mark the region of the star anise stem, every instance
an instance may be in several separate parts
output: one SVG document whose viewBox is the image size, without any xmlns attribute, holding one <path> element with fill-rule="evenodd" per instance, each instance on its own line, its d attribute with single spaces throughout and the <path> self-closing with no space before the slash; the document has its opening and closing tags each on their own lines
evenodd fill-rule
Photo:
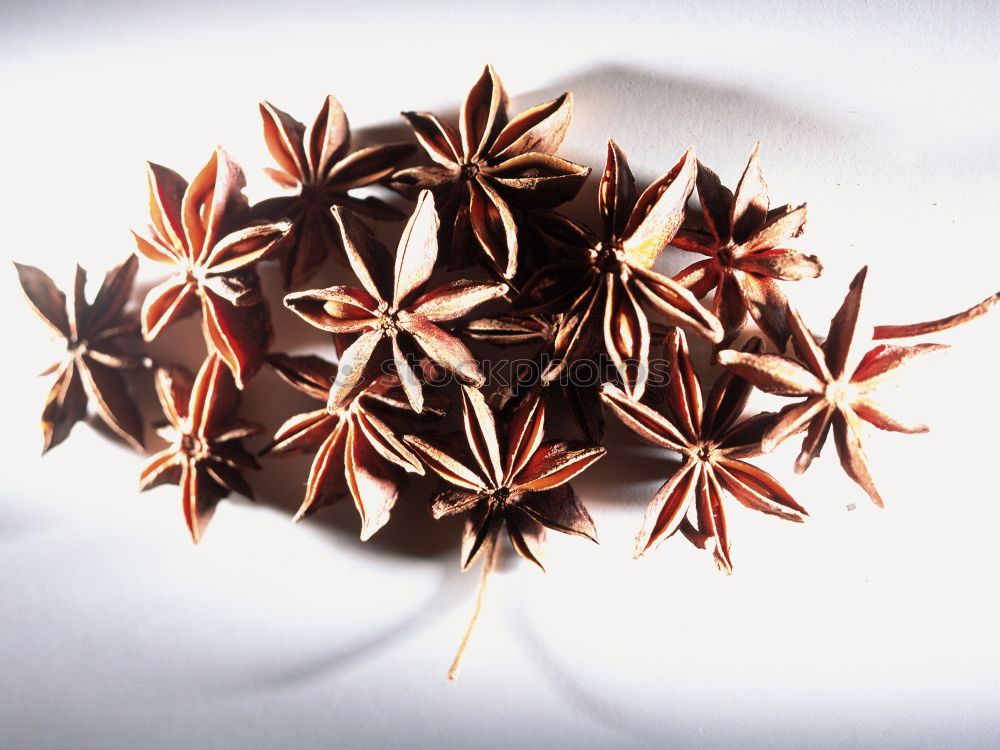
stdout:
<svg viewBox="0 0 1000 750">
<path fill-rule="evenodd" d="M 484 544 L 486 546 L 484 560 L 477 592 L 475 607 L 461 641 L 448 671 L 448 679 L 453 681 L 457 679 L 466 651 L 482 610 L 489 581 L 496 567 L 499 557 L 500 545 L 497 538 L 498 534 L 494 532 Z"/>
<path fill-rule="evenodd" d="M 874 327 L 873 339 L 878 340 L 913 337 L 947 330 L 964 324 L 984 315 L 991 310 L 993 306 L 1000 302 L 1000 291 L 980 303 L 962 312 L 936 320 L 921 323 L 902 325 L 883 325 Z"/>
</svg>

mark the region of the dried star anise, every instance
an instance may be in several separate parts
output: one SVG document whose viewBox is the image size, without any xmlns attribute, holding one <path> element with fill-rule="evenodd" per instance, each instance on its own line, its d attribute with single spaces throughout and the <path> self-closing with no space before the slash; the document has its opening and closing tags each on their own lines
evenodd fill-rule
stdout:
<svg viewBox="0 0 1000 750">
<path fill-rule="evenodd" d="M 449 282 L 424 293 L 424 288 L 434 270 L 437 253 L 438 218 L 430 191 L 423 191 L 400 239 L 394 266 L 391 254 L 363 223 L 339 207 L 332 207 L 349 261 L 365 289 L 343 286 L 288 294 L 283 303 L 312 325 L 337 334 L 359 335 L 341 354 L 337 376 L 328 396 L 331 409 L 343 402 L 373 374 L 373 368 L 392 360 L 407 397 L 416 413 L 422 410 L 423 393 L 420 381 L 407 359 L 414 345 L 432 361 L 468 384 L 481 385 L 485 379 L 472 353 L 460 339 L 443 329 L 440 324 L 459 318 L 481 304 L 506 293 L 507 285 L 461 280 Z"/>
<path fill-rule="evenodd" d="M 517 273 L 519 252 L 518 227 L 511 207 L 534 209 L 557 206 L 575 197 L 591 170 L 553 155 L 562 143 L 572 115 L 572 95 L 568 91 L 555 100 L 533 107 L 508 121 L 506 92 L 494 69 L 488 65 L 463 102 L 458 131 L 431 113 L 403 112 L 425 152 L 440 166 L 403 169 L 392 176 L 393 185 L 403 192 L 430 188 L 437 197 L 445 235 L 441 238 L 454 266 L 463 265 L 470 231 L 492 268 L 509 280 Z"/>
<path fill-rule="evenodd" d="M 645 305 L 650 307 L 671 323 L 684 326 L 714 342 L 720 341 L 723 332 L 717 317 L 701 306 L 691 292 L 669 278 L 650 269 L 655 260 L 670 243 L 682 221 L 686 204 L 695 183 L 696 165 L 692 150 L 688 150 L 674 167 L 637 196 L 634 178 L 621 149 L 612 140 L 608 145 L 608 158 L 599 189 L 599 203 L 604 225 L 603 240 L 583 226 L 563 217 L 552 216 L 552 230 L 568 249 L 567 256 L 539 270 L 525 288 L 516 303 L 522 310 L 538 313 L 564 313 L 554 346 L 554 364 L 545 377 L 556 378 L 564 367 L 594 352 L 596 339 L 603 336 L 603 349 L 611 358 L 628 393 L 635 399 L 641 398 L 648 378 L 648 360 L 651 337 Z"/>
<path fill-rule="evenodd" d="M 773 424 L 776 414 L 764 413 L 739 421 L 753 386 L 730 371 L 719 377 L 704 400 L 699 382 L 691 364 L 684 335 L 676 329 L 667 338 L 667 357 L 670 363 L 665 395 L 672 418 L 632 399 L 614 385 L 606 384 L 601 398 L 627 427 L 644 441 L 682 454 L 682 464 L 653 497 L 636 540 L 635 557 L 653 549 L 679 529 L 693 544 L 705 550 L 711 542 L 715 560 L 720 570 L 731 574 L 732 566 L 726 520 L 722 504 L 723 490 L 746 507 L 800 523 L 807 514 L 772 475 L 743 460 L 762 455 L 761 436 Z M 763 342 L 758 338 L 748 342 L 744 352 L 760 353 Z M 694 505 L 696 523 L 688 519 L 688 511 Z"/>
<path fill-rule="evenodd" d="M 19 281 L 26 298 L 36 313 L 65 343 L 66 357 L 45 370 L 42 375 L 56 374 L 56 380 L 47 397 L 41 420 L 43 435 L 43 454 L 67 438 L 74 424 L 85 417 L 88 398 L 92 400 L 102 421 L 116 434 L 139 451 L 143 446 L 143 430 L 141 417 L 119 370 L 139 368 L 141 360 L 123 350 L 121 344 L 139 337 L 139 325 L 134 316 L 123 312 L 130 295 L 137 267 L 137 259 L 133 256 L 107 272 L 93 303 L 88 303 L 85 295 L 86 271 L 77 265 L 69 300 L 55 285 L 49 276 L 36 267 L 15 263 Z"/>
<path fill-rule="evenodd" d="M 314 275 L 333 251 L 340 262 L 345 260 L 338 230 L 330 212 L 331 205 L 341 205 L 370 218 L 389 220 L 403 219 L 404 214 L 375 196 L 357 198 L 349 191 L 379 183 L 391 174 L 416 149 L 412 144 L 400 143 L 371 146 L 349 153 L 351 137 L 348 121 L 340 102 L 328 95 L 306 139 L 306 128 L 302 123 L 267 102 L 259 103 L 266 145 L 280 168 L 265 170 L 272 179 L 283 187 L 298 190 L 297 194 L 264 200 L 253 207 L 253 216 L 269 220 L 288 219 L 292 222 L 292 233 L 284 245 L 280 258 L 285 288 L 298 287 Z"/>
<path fill-rule="evenodd" d="M 448 677 L 454 679 L 482 602 L 482 591 L 498 557 L 500 533 L 505 529 L 517 554 L 542 568 L 541 549 L 547 528 L 596 540 L 596 532 L 590 515 L 567 483 L 605 454 L 603 446 L 554 441 L 544 442 L 545 406 L 537 391 L 530 392 L 513 410 L 502 432 L 481 391 L 463 386 L 464 439 L 469 450 L 457 448 L 459 441 L 408 435 L 403 438 L 427 465 L 454 488 L 440 491 L 431 502 L 434 518 L 468 512 L 461 553 L 462 568 L 467 569 L 482 551 L 486 557 L 477 608 Z"/>
<path fill-rule="evenodd" d="M 784 409 L 779 419 L 763 436 L 762 447 L 768 452 L 785 439 L 805 429 L 807 433 L 795 465 L 796 473 L 803 473 L 820 451 L 832 426 L 835 442 L 842 467 L 851 478 L 866 491 L 874 503 L 881 507 L 883 502 L 872 480 L 861 443 L 863 419 L 882 430 L 921 434 L 929 429 L 923 425 L 905 423 L 887 414 L 873 396 L 874 389 L 899 373 L 899 368 L 918 355 L 947 348 L 936 343 L 905 346 L 881 344 L 859 356 L 856 332 L 867 266 L 855 276 L 841 307 L 832 320 L 828 337 L 821 347 L 793 308 L 789 307 L 787 319 L 797 360 L 776 354 L 743 353 L 727 350 L 719 352 L 719 362 L 768 393 L 805 399 Z"/>
<path fill-rule="evenodd" d="M 698 163 L 697 190 L 702 209 L 703 227 L 682 227 L 671 244 L 681 249 L 707 255 L 708 259 L 694 263 L 673 277 L 700 298 L 715 288 L 713 311 L 724 326 L 724 336 L 717 349 L 725 348 L 738 337 L 750 315 L 763 333 L 783 352 L 790 334 L 786 321 L 787 299 L 777 281 L 796 281 L 820 276 L 823 267 L 817 257 L 784 247 L 783 243 L 800 235 L 805 227 L 807 206 L 770 208 L 768 191 L 759 163 L 757 143 L 734 193 L 722 185 L 717 173 Z"/>
<path fill-rule="evenodd" d="M 261 298 L 259 278 L 253 264 L 276 250 L 291 226 L 286 222 L 250 226 L 249 204 L 242 190 L 246 183 L 242 170 L 220 147 L 190 185 L 178 173 L 156 164 L 148 163 L 151 226 L 148 240 L 133 232 L 139 252 L 150 260 L 173 267 L 174 276 L 148 292 L 141 311 L 142 332 L 147 341 L 153 340 L 169 323 L 193 312 L 200 300 L 203 332 L 208 350 L 217 354 L 233 372 L 238 387 L 242 388 L 260 365 L 272 334 L 267 308 Z"/>
<path fill-rule="evenodd" d="M 386 421 L 410 411 L 410 405 L 399 391 L 399 380 L 389 376 L 381 376 L 351 398 L 339 404 L 297 415 L 287 420 L 278 430 L 272 442 L 261 454 L 292 455 L 315 451 L 303 501 L 293 520 L 299 520 L 349 494 L 353 499 L 362 523 L 360 539 L 365 541 L 388 521 L 390 512 L 398 497 L 402 483 L 399 469 L 421 475 L 425 472 L 419 460 L 395 435 L 395 431 Z M 306 394 L 321 401 L 326 401 L 338 367 L 316 356 L 271 355 L 267 359 L 282 379 Z M 431 396 L 426 400 L 424 413 L 443 415 L 441 400 Z"/>
<path fill-rule="evenodd" d="M 164 484 L 180 485 L 185 519 L 194 543 L 199 542 L 219 500 L 234 492 L 253 499 L 253 492 L 240 470 L 259 467 L 254 457 L 243 448 L 241 440 L 261 431 L 261 427 L 234 417 L 240 401 L 240 395 L 231 372 L 219 356 L 210 353 L 193 381 L 189 373 L 178 368 L 159 368 L 155 380 L 157 394 L 168 423 L 157 432 L 172 445 L 151 458 L 140 474 L 140 492 Z"/>
</svg>

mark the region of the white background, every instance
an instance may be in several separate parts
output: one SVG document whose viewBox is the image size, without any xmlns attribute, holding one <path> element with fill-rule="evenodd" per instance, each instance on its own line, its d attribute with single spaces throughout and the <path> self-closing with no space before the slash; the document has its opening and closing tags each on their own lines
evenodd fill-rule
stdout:
<svg viewBox="0 0 1000 750">
<path fill-rule="evenodd" d="M 401 503 L 387 529 L 362 546 L 349 503 L 295 527 L 289 523 L 310 459 L 268 462 L 254 481 L 262 498 L 223 501 L 201 546 L 190 545 L 174 487 L 136 494 L 141 459 L 80 424 L 66 443 L 41 460 L 38 417 L 48 382 L 33 375 L 54 356 L 43 327 L 24 304 L 9 264 L 0 279 L 5 358 L 0 523 L 0 748 L 19 747 L 833 747 L 996 746 L 1000 733 L 997 579 L 997 319 L 934 337 L 955 349 L 914 367 L 886 399 L 900 415 L 933 425 L 929 435 L 872 434 L 867 448 L 887 509 L 878 511 L 840 471 L 832 445 L 804 478 L 790 472 L 797 446 L 788 443 L 760 464 L 780 475 L 813 517 L 797 526 L 728 504 L 736 572 L 728 578 L 680 537 L 640 562 L 629 557 L 644 506 L 673 464 L 612 427 L 612 454 L 576 485 L 601 530 L 601 546 L 552 534 L 546 575 L 513 560 L 496 576 L 460 681 L 448 684 L 444 674 L 472 605 L 478 575 L 458 573 L 459 524 L 428 520 L 425 485 Z M 328 92 L 338 95 L 361 139 L 406 137 L 397 111 L 420 108 L 453 116 L 485 61 L 498 67 L 517 111 L 572 88 L 576 116 L 561 154 L 600 169 L 608 136 L 623 145 L 643 185 L 670 166 L 689 144 L 732 185 L 757 139 L 775 203 L 809 201 L 811 222 L 798 246 L 823 257 L 825 277 L 787 289 L 812 326 L 822 333 L 855 271 L 868 263 L 871 313 L 879 323 L 913 322 L 960 310 L 997 290 L 1000 270 L 995 224 L 1000 197 L 1000 116 L 996 88 L 1000 7 L 990 3 L 844 3 L 832 10 L 789 1 L 745 3 L 497 3 L 472 10 L 463 3 L 152 3 L 5 2 L 0 7 L 0 208 L 3 258 L 40 265 L 64 283 L 78 260 L 97 277 L 132 250 L 128 229 L 145 225 L 144 159 L 155 160 L 191 177 L 220 142 L 247 168 L 252 199 L 269 194 L 256 102 L 263 98 L 309 122 Z M 281 401 L 259 415 L 270 428 L 308 404 L 266 373 L 252 383 L 247 399 Z M 199 333 L 190 323 L 171 332 L 175 344 Z M 576 206 L 593 205 L 596 180 L 591 178 Z M 295 330 L 331 357 L 324 339 Z M 282 317 L 278 335 L 299 325 Z"/>
</svg>

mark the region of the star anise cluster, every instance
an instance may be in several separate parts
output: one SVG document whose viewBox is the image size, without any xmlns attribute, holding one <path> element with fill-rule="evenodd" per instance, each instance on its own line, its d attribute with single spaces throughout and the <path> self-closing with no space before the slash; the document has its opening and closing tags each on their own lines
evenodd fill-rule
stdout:
<svg viewBox="0 0 1000 750">
<path fill-rule="evenodd" d="M 169 168 L 148 164 L 149 229 L 135 233 L 136 254 L 114 267 L 88 303 L 85 272 L 78 267 L 68 296 L 39 268 L 17 264 L 18 279 L 28 301 L 59 341 L 41 421 L 44 451 L 61 443 L 92 406 L 101 423 L 136 450 L 144 450 L 143 421 L 163 422 L 156 433 L 166 442 L 140 472 L 140 490 L 176 484 L 190 535 L 199 542 L 218 501 L 230 494 L 254 496 L 246 471 L 261 469 L 247 442 L 262 429 L 240 415 L 241 406 L 282 394 L 283 386 L 245 388 L 264 366 L 317 403 L 298 414 L 289 409 L 268 443 L 254 447 L 269 472 L 280 466 L 270 456 L 311 454 L 311 468 L 290 482 L 298 521 L 350 496 L 366 540 L 392 521 L 394 506 L 425 500 L 429 517 L 465 516 L 460 565 L 484 561 L 480 596 L 504 546 L 541 568 L 547 530 L 598 540 L 594 520 L 570 484 L 602 456 L 623 485 L 630 471 L 604 443 L 604 415 L 612 415 L 634 434 L 678 461 L 651 500 L 633 548 L 639 557 L 679 532 L 729 573 L 734 566 L 726 513 L 736 504 L 785 519 L 804 522 L 809 498 L 795 498 L 754 460 L 791 438 L 804 437 L 794 471 L 805 472 L 831 434 L 844 471 L 881 506 L 863 444 L 866 426 L 908 434 L 928 429 L 885 410 L 878 390 L 913 358 L 944 346 L 897 341 L 937 333 L 978 318 L 1000 301 L 1000 293 L 963 312 L 926 323 L 866 326 L 860 322 L 866 268 L 857 274 L 824 339 L 811 332 L 788 296 L 801 281 L 820 277 L 823 267 L 804 239 L 806 203 L 772 205 L 757 146 L 734 190 L 688 150 L 641 190 L 621 147 L 609 140 L 592 222 L 559 213 L 585 186 L 591 170 L 559 155 L 573 117 L 571 92 L 511 116 L 506 91 L 495 70 L 488 65 L 465 97 L 456 125 L 427 112 L 403 112 L 415 142 L 353 146 L 346 113 L 337 99 L 328 95 L 310 128 L 266 101 L 258 107 L 274 166 L 265 170 L 286 193 L 250 205 L 242 168 L 220 147 L 190 183 Z M 325 351 L 301 353 L 290 339 L 275 353 L 272 314 L 330 333 Z M 776 413 L 744 414 L 753 388 L 795 400 Z M 133 306 L 131 292 L 141 257 L 166 274 Z M 194 376 L 147 345 L 171 336 L 198 371 Z M 151 379 L 163 414 L 143 416 L 131 393 Z M 331 259 L 339 263 L 337 284 L 302 289 Z M 261 276 L 277 260 L 285 294 L 268 298 Z M 509 352 L 506 372 L 486 364 L 484 343 Z M 668 276 L 662 258 L 698 256 L 679 273 Z M 202 331 L 193 340 L 175 320 L 197 315 Z M 689 333 L 708 343 L 704 356 L 687 348 Z M 551 418 L 568 404 L 576 429 Z M 749 322 L 764 335 L 742 339 Z"/>
</svg>

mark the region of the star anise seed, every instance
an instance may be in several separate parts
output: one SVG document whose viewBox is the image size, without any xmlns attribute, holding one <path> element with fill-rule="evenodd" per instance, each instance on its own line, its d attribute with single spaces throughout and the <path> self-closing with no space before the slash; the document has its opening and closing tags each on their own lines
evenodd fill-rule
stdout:
<svg viewBox="0 0 1000 750">
<path fill-rule="evenodd" d="M 547 528 L 597 541 L 593 520 L 568 483 L 606 453 L 602 446 L 556 441 L 544 442 L 545 406 L 537 390 L 530 392 L 512 411 L 509 421 L 499 429 L 495 416 L 480 390 L 462 387 L 465 434 L 450 440 L 413 435 L 403 437 L 425 464 L 454 488 L 440 491 L 431 503 L 434 518 L 468 512 L 462 545 L 461 564 L 466 570 L 482 552 L 486 557 L 475 611 L 448 675 L 454 680 L 480 609 L 487 580 L 496 563 L 499 549 L 499 534 L 505 529 L 517 554 L 542 568 L 542 546 Z M 468 444 L 467 452 L 456 447 L 463 439 Z"/>
<path fill-rule="evenodd" d="M 468 568 L 487 542 L 494 539 L 505 528 L 517 553 L 542 568 L 541 549 L 546 527 L 596 540 L 592 520 L 572 490 L 564 484 L 605 454 L 604 447 L 571 442 L 544 442 L 545 404 L 537 392 L 529 394 L 513 413 L 503 441 L 494 415 L 480 390 L 463 386 L 463 414 L 468 452 L 456 454 L 451 446 L 427 437 L 408 435 L 403 439 L 433 471 L 458 489 L 444 490 L 433 500 L 432 511 L 436 518 L 468 511 L 470 515 L 463 541 L 462 568 Z"/>
</svg>

